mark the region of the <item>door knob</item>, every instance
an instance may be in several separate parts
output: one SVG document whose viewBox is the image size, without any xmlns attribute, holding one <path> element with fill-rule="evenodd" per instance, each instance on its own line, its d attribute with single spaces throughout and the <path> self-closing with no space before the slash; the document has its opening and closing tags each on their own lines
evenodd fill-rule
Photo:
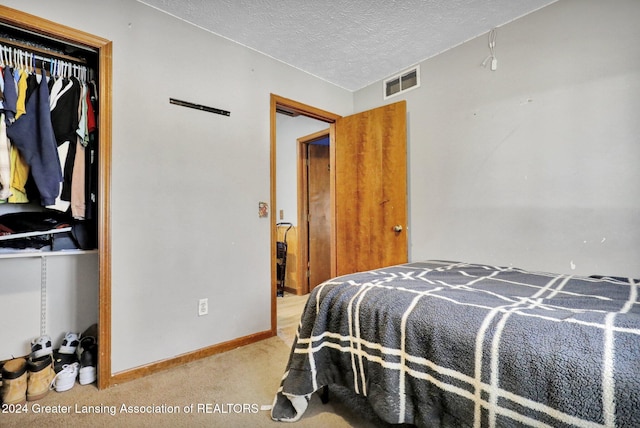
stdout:
<svg viewBox="0 0 640 428">
<path fill-rule="evenodd" d="M 395 225 L 393 228 L 394 232 L 401 232 L 403 229 L 402 225 Z"/>
</svg>

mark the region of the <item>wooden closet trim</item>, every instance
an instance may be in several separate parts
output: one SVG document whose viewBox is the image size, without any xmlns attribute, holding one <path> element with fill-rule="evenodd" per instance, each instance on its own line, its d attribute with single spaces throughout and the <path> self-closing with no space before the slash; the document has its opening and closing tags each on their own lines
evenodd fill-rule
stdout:
<svg viewBox="0 0 640 428">
<path fill-rule="evenodd" d="M 111 157 L 112 122 L 112 42 L 103 38 L 4 6 L 0 5 L 0 22 L 65 42 L 85 46 L 98 52 L 99 64 L 99 121 L 98 125 L 99 141 L 99 167 L 98 202 L 99 216 L 98 220 L 99 248 L 99 314 L 98 318 L 99 334 L 99 346 L 97 387 L 101 389 L 108 387 L 114 382 L 111 372 L 111 242 L 110 209 Z"/>
</svg>

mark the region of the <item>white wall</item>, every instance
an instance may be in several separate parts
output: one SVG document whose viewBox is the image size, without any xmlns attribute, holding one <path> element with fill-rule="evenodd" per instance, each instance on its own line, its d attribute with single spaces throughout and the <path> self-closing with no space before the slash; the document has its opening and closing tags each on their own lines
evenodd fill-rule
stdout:
<svg viewBox="0 0 640 428">
<path fill-rule="evenodd" d="M 10 254 L 0 251 L 0 325 L 6 326 L 0 330 L 0 361 L 31 353 L 31 341 L 41 335 L 41 327 L 45 328 L 44 334 L 51 336 L 54 349 L 60 346 L 67 332 L 82 333 L 85 329 L 98 320 L 98 256 L 96 252 L 61 251 L 59 252 L 21 252 Z M 42 299 L 45 303 L 43 313 Z"/>
<path fill-rule="evenodd" d="M 519 266 L 523 268 L 580 274 L 640 275 L 640 48 L 640 1 L 562 0 L 498 29 L 496 51 L 498 70 L 492 71 L 480 65 L 489 52 L 485 35 L 421 63 L 421 87 L 406 93 L 409 122 L 410 259 L 436 258 Z M 383 104 L 380 82 L 355 93 L 355 111 L 361 111 Z"/>
<path fill-rule="evenodd" d="M 270 143 L 269 114 L 271 93 L 340 114 L 352 113 L 353 94 L 132 0 L 108 0 L 70 1 L 4 0 L 3 4 L 113 41 L 113 150 L 111 223 L 112 227 L 112 368 L 114 373 L 270 329 L 270 221 L 258 216 L 258 201 L 270 201 Z M 230 118 L 168 104 L 172 97 L 231 111 Z M 209 316 L 197 317 L 197 301 L 209 297 Z"/>
</svg>

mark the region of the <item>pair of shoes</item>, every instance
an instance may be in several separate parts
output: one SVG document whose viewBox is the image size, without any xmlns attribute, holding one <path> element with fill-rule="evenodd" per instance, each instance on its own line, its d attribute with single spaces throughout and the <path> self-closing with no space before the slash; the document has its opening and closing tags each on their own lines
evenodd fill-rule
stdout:
<svg viewBox="0 0 640 428">
<path fill-rule="evenodd" d="M 93 380 L 87 381 L 87 375 L 80 366 L 79 362 L 83 347 L 81 344 L 86 340 L 76 333 L 68 332 L 64 338 L 61 347 L 54 353 L 55 359 L 54 365 L 56 374 L 50 383 L 50 389 L 54 389 L 58 392 L 66 391 L 70 389 L 74 386 L 80 371 L 80 384 L 90 383 L 95 380 L 95 364 L 93 368 Z"/>
<path fill-rule="evenodd" d="M 68 364 L 63 366 L 61 371 L 57 373 L 50 383 L 50 389 L 54 389 L 58 392 L 63 392 L 68 390 L 72 388 L 75 384 L 76 379 L 78 375 L 78 371 L 79 363 L 75 362 L 76 363 Z"/>
<path fill-rule="evenodd" d="M 43 398 L 49 391 L 49 386 L 55 375 L 53 368 L 53 363 L 52 356 L 49 354 L 42 357 L 36 358 L 29 357 L 28 360 L 24 358 L 19 358 L 13 359 L 5 363 L 2 369 L 2 400 L 4 404 L 23 404 L 27 401 L 34 401 Z"/>
<path fill-rule="evenodd" d="M 54 351 L 54 367 L 56 373 L 60 373 L 64 370 L 65 366 L 73 366 L 75 363 L 78 368 L 78 378 L 81 385 L 89 384 L 96 381 L 97 373 L 96 367 L 97 357 L 97 337 L 98 333 L 97 324 L 93 324 L 80 335 L 71 332 L 66 334 L 61 346 L 58 351 Z"/>
</svg>

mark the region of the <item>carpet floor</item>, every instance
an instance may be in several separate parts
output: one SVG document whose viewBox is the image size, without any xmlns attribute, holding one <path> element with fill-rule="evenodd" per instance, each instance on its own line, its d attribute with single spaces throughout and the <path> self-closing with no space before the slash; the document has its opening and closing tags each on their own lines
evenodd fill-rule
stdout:
<svg viewBox="0 0 640 428">
<path fill-rule="evenodd" d="M 147 376 L 99 391 L 94 384 L 83 386 L 77 383 L 71 390 L 59 393 L 53 390 L 41 400 L 28 402 L 22 413 L 0 413 L 0 427 L 45 427 L 70 426 L 115 427 L 127 426 L 144 427 L 209 427 L 213 426 L 236 427 L 286 427 L 290 424 L 270 420 L 270 409 L 288 359 L 292 334 L 290 325 L 279 328 L 278 336 Z M 372 417 L 370 413 L 354 410 L 352 404 L 335 396 L 327 404 L 323 404 L 315 393 L 301 421 L 290 426 L 299 427 L 367 427 L 380 426 L 380 421 Z"/>
</svg>

